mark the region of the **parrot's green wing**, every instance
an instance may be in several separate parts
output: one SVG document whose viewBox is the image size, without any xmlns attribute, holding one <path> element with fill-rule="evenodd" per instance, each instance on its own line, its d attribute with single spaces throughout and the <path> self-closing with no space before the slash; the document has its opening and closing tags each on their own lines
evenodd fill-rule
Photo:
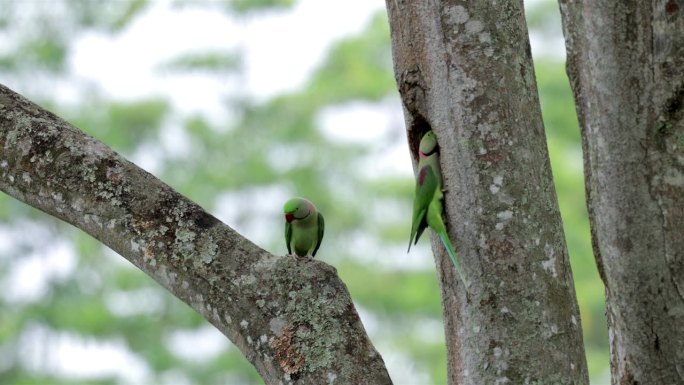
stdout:
<svg viewBox="0 0 684 385">
<path fill-rule="evenodd" d="M 325 226 L 324 219 L 321 213 L 319 211 L 318 216 L 318 236 L 316 245 L 313 251 L 312 256 L 315 256 L 317 251 L 321 245 L 324 233 L 324 230 Z"/>
<path fill-rule="evenodd" d="M 418 240 L 427 226 L 427 222 L 426 218 L 429 205 L 433 198 L 438 187 L 438 183 L 436 175 L 433 169 L 428 165 L 424 165 L 419 171 L 416 180 L 416 185 L 413 208 L 413 215 L 412 226 L 409 244 L 409 251 L 412 243 L 415 244 Z"/>
<path fill-rule="evenodd" d="M 285 225 L 285 237 L 288 253 L 288 254 L 292 254 L 291 248 L 292 230 L 292 225 L 290 222 L 286 222 Z"/>
</svg>

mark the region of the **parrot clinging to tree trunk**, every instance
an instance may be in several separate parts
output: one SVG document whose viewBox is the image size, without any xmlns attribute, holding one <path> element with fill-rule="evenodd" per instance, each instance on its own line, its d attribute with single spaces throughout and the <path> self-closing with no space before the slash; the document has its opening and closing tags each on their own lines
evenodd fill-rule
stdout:
<svg viewBox="0 0 684 385">
<path fill-rule="evenodd" d="M 466 281 L 456 257 L 454 249 L 448 236 L 442 216 L 443 207 L 442 203 L 443 195 L 442 176 L 440 166 L 436 137 L 432 131 L 428 131 L 421 139 L 419 147 L 418 173 L 416 179 L 416 185 L 414 201 L 411 233 L 408 250 L 410 251 L 411 243 L 416 244 L 426 227 L 430 227 L 440 238 L 467 290 Z"/>
<path fill-rule="evenodd" d="M 319 248 L 324 234 L 324 219 L 322 215 L 311 202 L 303 198 L 294 198 L 287 201 L 284 206 L 285 221 L 285 237 L 288 253 L 290 255 L 294 254 L 301 257 L 308 256 L 313 258 Z"/>
</svg>

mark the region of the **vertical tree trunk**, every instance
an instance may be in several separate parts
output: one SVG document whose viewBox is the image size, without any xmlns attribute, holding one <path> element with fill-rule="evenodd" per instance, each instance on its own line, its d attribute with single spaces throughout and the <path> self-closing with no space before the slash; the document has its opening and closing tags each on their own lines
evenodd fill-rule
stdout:
<svg viewBox="0 0 684 385">
<path fill-rule="evenodd" d="M 449 384 L 587 384 L 588 380 L 578 308 L 550 168 L 532 63 L 522 1 L 486 1 L 474 2 L 386 0 L 391 29 L 396 78 L 403 103 L 412 153 L 416 154 L 418 140 L 425 131 L 432 129 L 438 137 L 445 185 L 445 219 L 470 284 L 468 296 L 441 244 L 433 243 L 440 276 L 448 353 Z"/>
<path fill-rule="evenodd" d="M 560 2 L 568 55 L 568 68 L 581 125 L 585 163 L 586 188 L 594 251 L 601 277 L 605 283 L 611 354 L 612 384 L 684 384 L 684 201 L 684 21 L 684 3 L 680 1 L 636 1 L 622 2 L 565 0 Z"/>
</svg>

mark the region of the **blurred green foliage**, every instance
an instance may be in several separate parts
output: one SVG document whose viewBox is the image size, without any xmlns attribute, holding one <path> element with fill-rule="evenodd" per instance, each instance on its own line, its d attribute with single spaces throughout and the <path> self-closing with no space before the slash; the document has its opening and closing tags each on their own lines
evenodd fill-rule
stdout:
<svg viewBox="0 0 684 385">
<path fill-rule="evenodd" d="M 558 2 L 545 0 L 543 1 L 536 1 L 533 6 L 526 7 L 526 19 L 529 30 L 541 33 L 550 36 L 559 35 L 560 31 L 561 19 Z"/>
<path fill-rule="evenodd" d="M 337 43 L 330 51 L 326 62 L 313 74 L 308 92 L 322 104 L 328 104 L 337 103 L 353 99 L 365 98 L 371 100 L 378 100 L 387 96 L 388 92 L 396 88 L 393 73 L 386 71 L 392 68 L 391 53 L 390 45 L 388 44 L 389 28 L 386 15 L 382 13 L 377 15 L 362 35 L 346 39 Z"/>
<path fill-rule="evenodd" d="M 140 12 L 144 11 L 149 4 L 148 0 L 132 0 L 109 2 L 96 2 L 89 0 L 64 0 L 64 2 L 69 14 L 73 15 L 77 26 L 100 29 L 111 32 L 116 32 L 127 26 Z"/>
<path fill-rule="evenodd" d="M 239 93 L 224 101 L 231 118 L 221 122 L 199 113 L 183 114 L 175 110 L 166 94 L 138 100 L 111 100 L 96 89 L 88 88 L 78 102 L 68 104 L 52 99 L 45 76 L 66 77 L 69 46 L 79 34 L 95 30 L 119 34 L 151 5 L 142 0 L 101 3 L 85 0 L 62 0 L 53 11 L 34 11 L 30 25 L 41 25 L 29 34 L 20 5 L 9 1 L 0 13 L 0 30 L 16 38 L 14 45 L 0 54 L 3 81 L 11 81 L 17 89 L 127 156 L 156 159 L 155 175 L 212 212 L 229 205 L 228 224 L 239 229 L 257 229 L 264 248 L 275 253 L 284 253 L 280 205 L 290 195 L 310 196 L 326 215 L 327 234 L 320 257 L 336 266 L 367 321 L 368 333 L 385 358 L 397 385 L 419 378 L 433 385 L 446 382 L 446 364 L 438 283 L 426 245 L 420 245 L 412 255 L 424 253 L 418 267 L 402 266 L 393 261 L 404 257 L 413 187 L 410 175 L 367 173 L 373 158 L 390 146 L 405 142 L 403 128 L 398 124 L 377 143 L 343 141 L 330 136 L 321 128 L 320 115 L 327 108 L 361 101 L 373 105 L 390 99 L 400 108 L 393 79 L 388 26 L 384 12 L 374 16 L 363 32 L 336 42 L 303 88 L 259 102 Z M 37 343 L 47 357 L 60 335 L 74 335 L 93 344 L 121 340 L 129 353 L 147 368 L 146 383 L 259 384 L 261 380 L 247 360 L 216 331 L 217 348 L 208 353 L 194 352 L 194 345 L 180 350 L 171 343 L 179 334 L 200 335 L 208 324 L 187 306 L 163 290 L 148 277 L 86 235 L 0 193 L 0 239 L 11 244 L 0 248 L 0 347 L 0 384 L 127 384 L 126 378 L 113 371 L 82 377 L 62 373 L 28 346 Z M 601 382 L 608 365 L 603 289 L 592 257 L 583 189 L 581 147 L 572 99 L 562 63 L 553 58 L 534 58 L 551 160 L 579 301 L 592 383 Z M 62 240 L 68 240 L 77 264 L 68 274 L 47 273 L 37 276 L 45 289 L 37 295 L 23 297 L 12 290 L 23 265 L 48 253 Z M 239 53 L 227 51 L 181 53 L 157 69 L 178 72 L 204 71 L 222 78 L 244 71 Z M 173 4 L 185 7 L 217 7 L 239 18 L 248 12 L 292 7 L 294 0 L 241 0 L 199 2 L 178 0 Z M 531 28 L 552 28 L 540 21 L 556 10 L 545 2 L 531 13 Z M 158 144 L 174 132 L 182 136 L 186 151 L 175 151 Z M 255 198 L 266 208 L 255 220 Z M 363 120 L 349 130 L 365 130 Z M 199 355 L 189 360 L 187 351 Z M 45 334 L 58 337 L 40 339 Z"/>
<path fill-rule="evenodd" d="M 162 69 L 181 71 L 198 71 L 217 72 L 219 73 L 224 71 L 229 72 L 235 71 L 240 64 L 239 56 L 235 54 L 220 52 L 203 52 L 184 55 L 177 58 L 163 65 Z"/>
<path fill-rule="evenodd" d="M 293 5 L 295 1 L 293 0 L 226 0 L 226 4 L 234 11 L 243 13 L 250 11 L 267 9 L 278 8 L 284 8 L 289 7 Z"/>
</svg>

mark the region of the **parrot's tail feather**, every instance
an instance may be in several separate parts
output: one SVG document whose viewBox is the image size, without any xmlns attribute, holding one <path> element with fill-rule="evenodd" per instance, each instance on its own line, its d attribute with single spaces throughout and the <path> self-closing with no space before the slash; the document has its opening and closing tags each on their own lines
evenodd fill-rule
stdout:
<svg viewBox="0 0 684 385">
<path fill-rule="evenodd" d="M 448 254 L 454 265 L 467 291 L 467 282 L 463 273 L 457 260 L 456 255 L 450 240 L 449 239 L 446 234 L 439 234 L 439 236 L 446 249 Z"/>
</svg>

